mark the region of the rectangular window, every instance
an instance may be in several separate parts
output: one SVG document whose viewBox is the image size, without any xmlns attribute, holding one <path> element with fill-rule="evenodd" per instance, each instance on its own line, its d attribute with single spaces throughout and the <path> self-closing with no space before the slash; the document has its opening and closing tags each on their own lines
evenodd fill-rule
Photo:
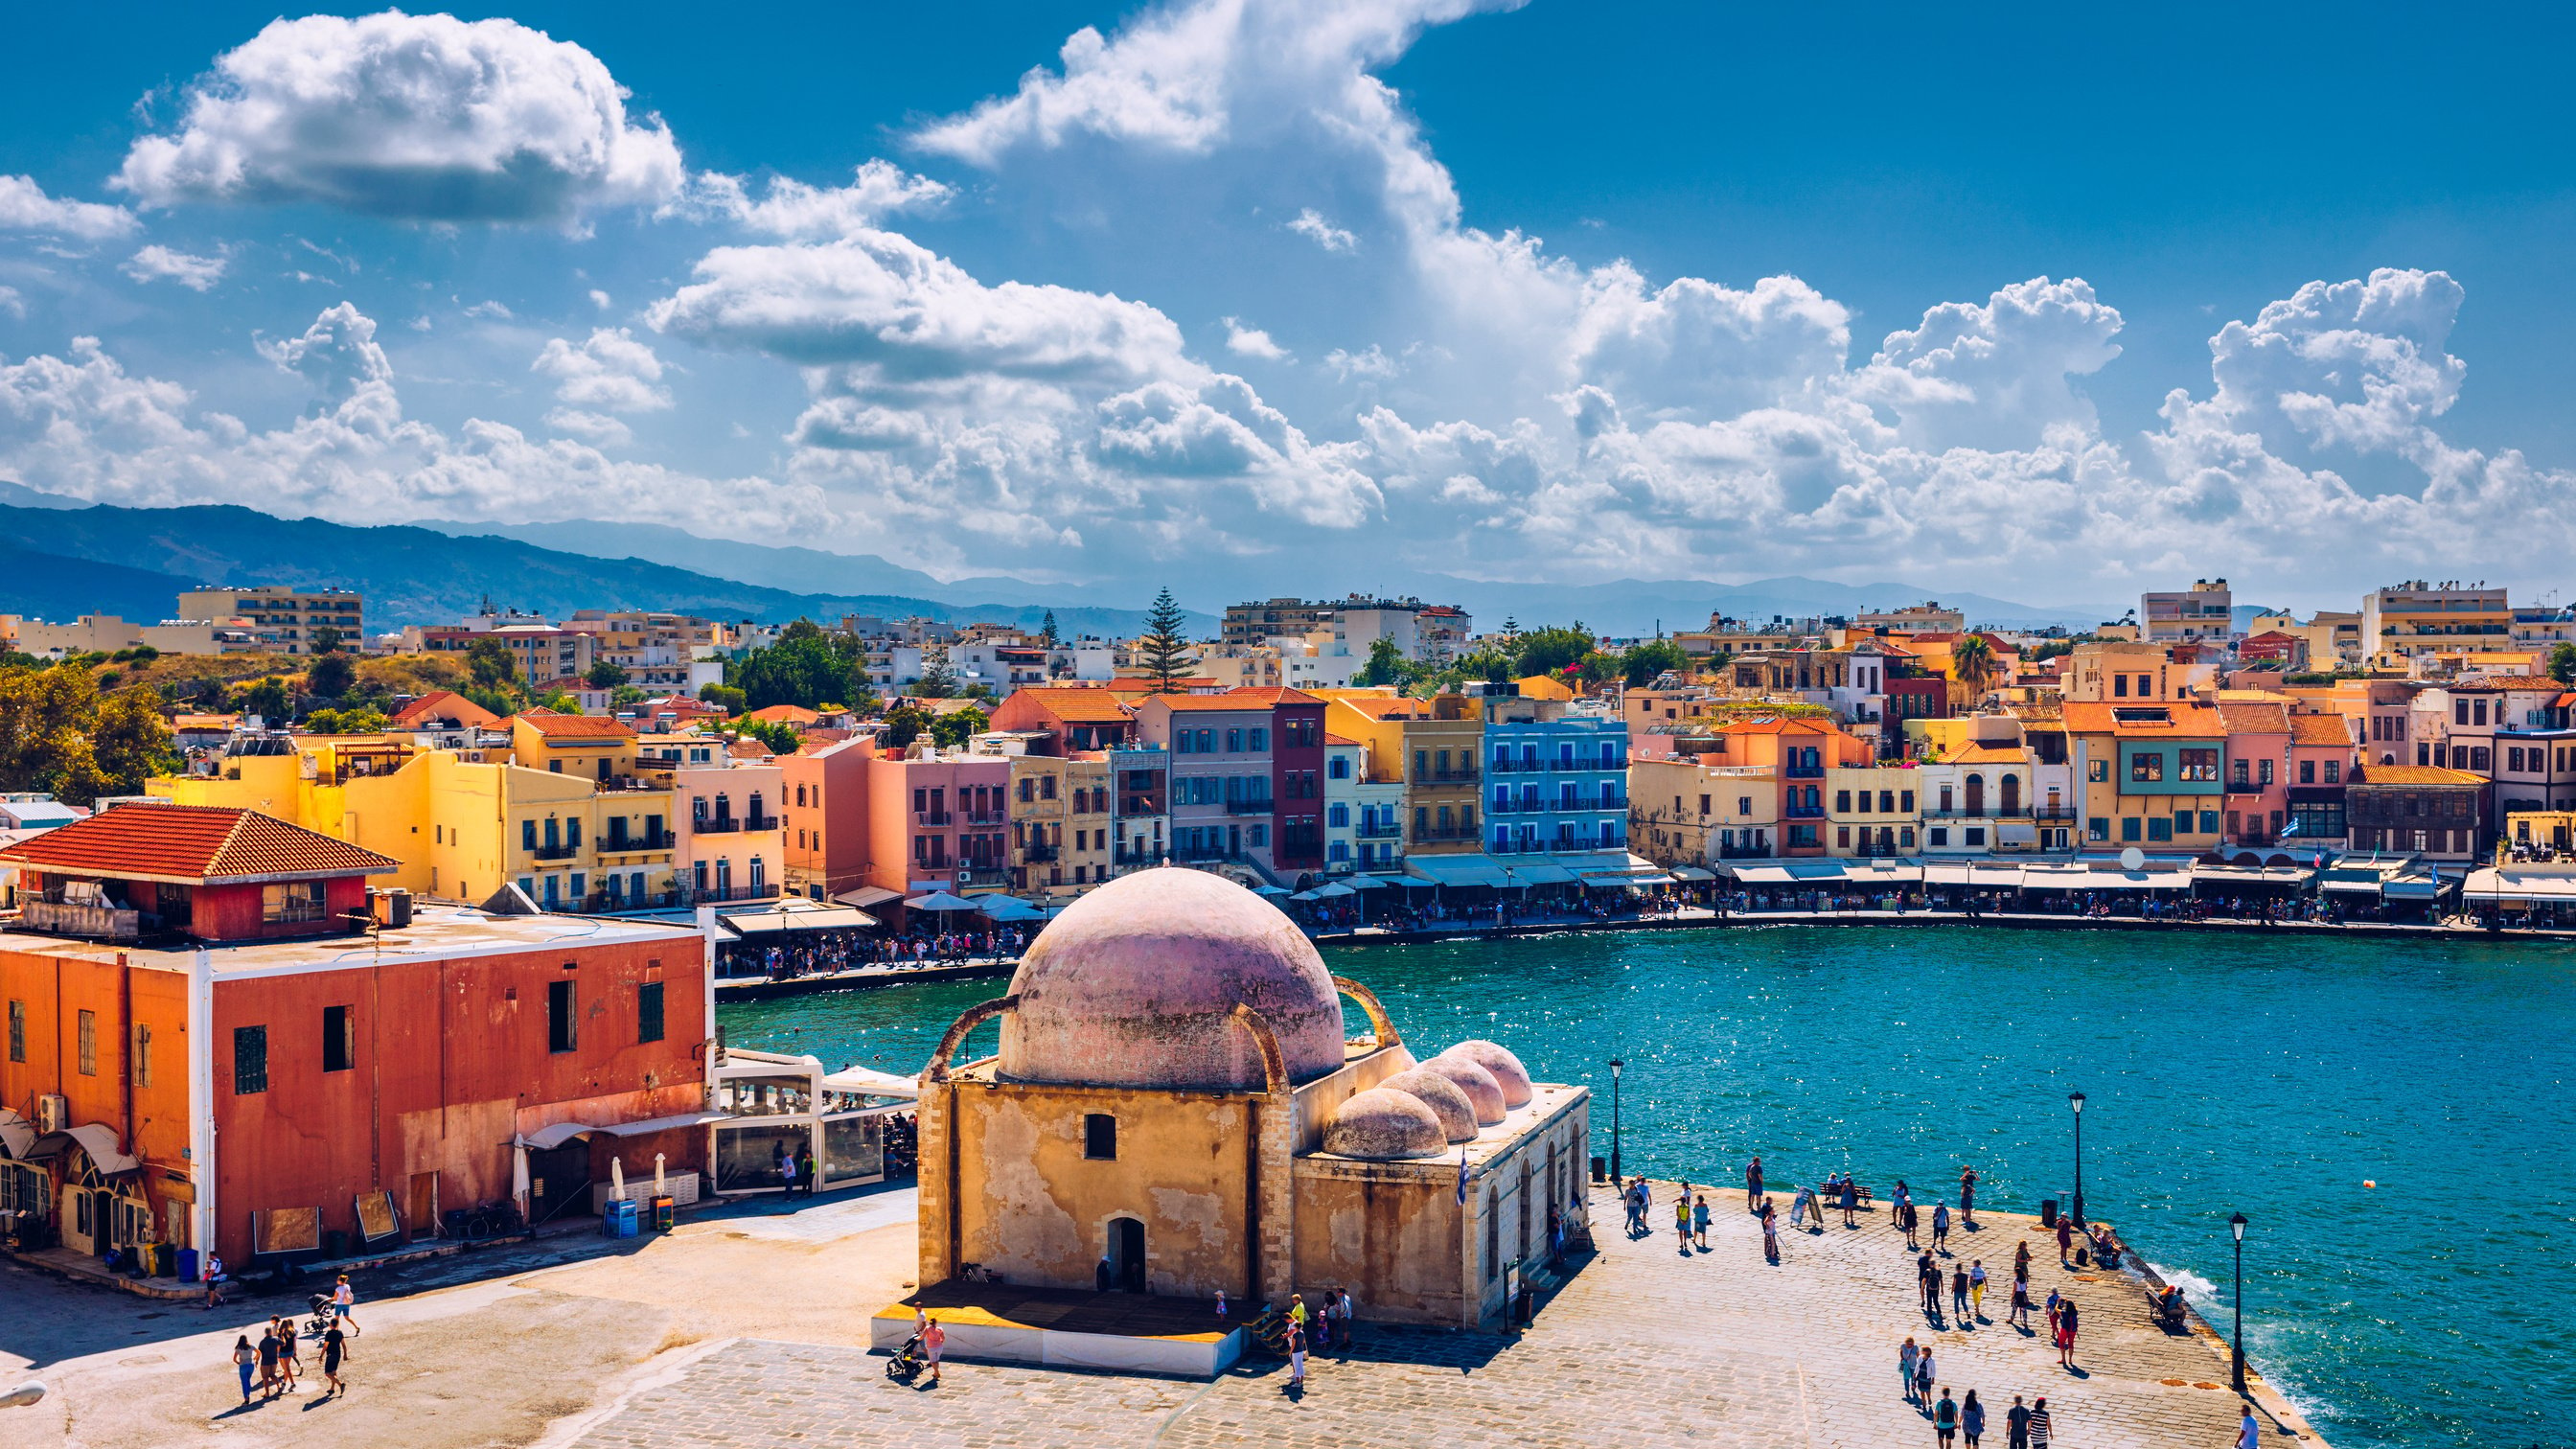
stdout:
<svg viewBox="0 0 2576 1449">
<path fill-rule="evenodd" d="M 23 1000 L 12 1000 L 7 1004 L 8 1058 L 11 1062 L 23 1063 L 27 1060 L 26 1041 L 26 1009 Z"/>
<path fill-rule="evenodd" d="M 2324 782 L 2330 785 L 2340 783 L 2341 761 L 2331 759 L 2325 762 L 2324 771 Z"/>
<path fill-rule="evenodd" d="M 152 1053 L 152 1035 L 149 1026 L 137 1025 L 134 1030 L 134 1040 L 132 1056 L 132 1074 L 134 1085 L 145 1088 L 153 1086 Z"/>
<path fill-rule="evenodd" d="M 2142 752 L 2131 755 L 2129 763 L 2129 782 L 2134 783 L 2160 783 L 2163 778 L 2163 757 L 2160 753 Z"/>
<path fill-rule="evenodd" d="M 1852 796 L 1848 789 L 1836 790 L 1835 808 L 1838 813 L 1850 813 Z"/>
<path fill-rule="evenodd" d="M 1265 728 L 1255 727 L 1249 730 L 1249 749 L 1253 752 L 1263 752 L 1269 749 L 1269 731 Z"/>
<path fill-rule="evenodd" d="M 2110 838 L 2109 817 L 2089 817 L 2087 834 L 2090 841 L 2107 843 Z"/>
<path fill-rule="evenodd" d="M 2113 674 L 2112 679 L 2115 697 L 2126 698 L 2128 694 L 2128 682 L 2126 674 Z"/>
<path fill-rule="evenodd" d="M 1239 728 L 1230 728 L 1225 731 L 1225 750 L 1229 753 L 1240 753 L 1243 749 L 1243 731 Z"/>
<path fill-rule="evenodd" d="M 2220 777 L 2220 750 L 2213 748 L 2186 748 L 2179 750 L 2179 767 L 2177 779 L 2184 781 L 2216 783 Z"/>
<path fill-rule="evenodd" d="M 252 1095 L 267 1092 L 269 1081 L 266 1026 L 237 1027 L 233 1033 L 234 1075 L 234 1090 L 237 1095 Z"/>
<path fill-rule="evenodd" d="M 1935 826 L 1927 829 L 1927 843 L 1934 847 L 1944 847 L 1948 845 L 1948 831 L 1946 827 Z"/>
<path fill-rule="evenodd" d="M 2087 777 L 2090 782 L 2107 782 L 2109 778 L 2109 760 L 2096 758 L 2087 761 Z"/>
<path fill-rule="evenodd" d="M 577 983 L 569 980 L 559 980 L 548 983 L 548 1051 L 557 1054 L 575 1051 L 577 1044 Z"/>
<path fill-rule="evenodd" d="M 2217 811 L 2201 811 L 2199 815 L 2199 833 L 2213 835 L 2217 834 Z M 2273 812 L 2273 829 L 2277 833 L 2278 828 L 2279 812 Z"/>
<path fill-rule="evenodd" d="M 2171 842 L 2173 821 L 2161 816 L 2147 818 L 2147 839 L 2151 842 Z"/>
<path fill-rule="evenodd" d="M 638 1006 L 638 1043 L 658 1042 L 665 1039 L 665 984 L 661 982 L 646 982 L 639 987 Z"/>
<path fill-rule="evenodd" d="M 2316 761 L 2311 759 L 2299 761 L 2299 783 L 2305 785 L 2314 784 L 2316 780 Z"/>
<path fill-rule="evenodd" d="M 96 1076 L 96 1020 L 94 1010 L 83 1009 L 77 1012 L 76 1035 L 77 1070 L 81 1075 Z"/>
<path fill-rule="evenodd" d="M 262 924 L 275 924 L 320 921 L 324 916 L 324 884 L 317 881 L 262 886 Z"/>
<path fill-rule="evenodd" d="M 2260 761 L 2257 776 L 2257 783 L 2265 788 L 2275 784 L 2275 761 L 2267 758 Z"/>
<path fill-rule="evenodd" d="M 2141 839 L 2141 826 L 2139 817 L 2125 816 L 2120 818 L 2120 837 L 2123 842 L 2135 843 Z"/>
<path fill-rule="evenodd" d="M 1094 1113 L 1085 1115 L 1084 1123 L 1085 1157 L 1091 1160 L 1114 1161 L 1117 1156 L 1117 1140 L 1116 1121 L 1113 1115 Z"/>
<path fill-rule="evenodd" d="M 534 818 L 522 820 L 522 849 L 532 852 L 538 848 L 536 832 L 537 827 Z"/>
<path fill-rule="evenodd" d="M 354 1060 L 354 1040 L 351 1007 L 342 1005 L 324 1007 L 322 1029 L 322 1068 L 327 1073 L 351 1070 Z"/>
</svg>

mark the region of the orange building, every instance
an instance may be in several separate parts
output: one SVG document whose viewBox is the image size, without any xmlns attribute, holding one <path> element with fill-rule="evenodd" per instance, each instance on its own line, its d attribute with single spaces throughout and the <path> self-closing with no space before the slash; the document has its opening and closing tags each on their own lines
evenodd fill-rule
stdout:
<svg viewBox="0 0 2576 1449">
<path fill-rule="evenodd" d="M 32 1215 L 62 1245 L 87 1256 L 129 1249 L 167 1276 L 159 1251 L 216 1247 L 237 1271 L 270 1254 L 311 1258 L 440 1234 L 443 1211 L 515 1196 L 532 1217 L 591 1211 L 590 1187 L 617 1158 L 629 1173 L 690 1172 L 702 1162 L 712 1003 L 705 937 L 671 926 L 439 906 L 412 912 L 407 896 L 366 891 L 365 875 L 388 868 L 384 857 L 247 809 L 129 804 L 22 841 L 0 855 L 28 881 L 21 931 L 0 939 L 0 1009 L 6 1009 L 6 1053 L 0 1053 L 0 1208 Z"/>
</svg>

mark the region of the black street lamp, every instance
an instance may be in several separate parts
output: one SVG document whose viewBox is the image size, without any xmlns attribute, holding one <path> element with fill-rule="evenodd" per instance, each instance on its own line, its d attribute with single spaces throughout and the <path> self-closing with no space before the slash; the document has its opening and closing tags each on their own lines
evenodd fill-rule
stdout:
<svg viewBox="0 0 2576 1449">
<path fill-rule="evenodd" d="M 2074 1115 L 2075 1181 L 2072 1208 L 2073 1220 L 2079 1229 L 2086 1223 L 2082 1172 L 2081 1135 L 2081 1116 L 2086 1096 L 2080 1091 L 2069 1093 L 2069 1103 Z"/>
<path fill-rule="evenodd" d="M 2241 1396 L 2246 1393 L 2245 1370 L 2245 1356 L 2243 1344 L 2243 1297 L 2242 1250 L 2248 1219 L 2240 1210 L 2229 1219 L 2234 1245 L 2235 1271 L 2234 1304 L 2233 1389 Z"/>
<path fill-rule="evenodd" d="M 1614 1184 L 1624 1185 L 1620 1140 L 1620 1093 L 1619 1088 L 1621 1073 L 1624 1063 L 1621 1059 L 1613 1058 L 1609 1062 L 1613 1080 L 1613 1149 L 1611 1155 L 1611 1173 Z"/>
</svg>

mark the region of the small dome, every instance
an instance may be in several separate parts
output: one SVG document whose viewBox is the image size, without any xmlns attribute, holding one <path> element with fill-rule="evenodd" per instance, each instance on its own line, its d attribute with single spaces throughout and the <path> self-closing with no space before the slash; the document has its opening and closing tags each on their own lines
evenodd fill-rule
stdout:
<svg viewBox="0 0 2576 1449">
<path fill-rule="evenodd" d="M 1266 1083 L 1261 1054 L 1251 1033 L 1230 1019 L 1237 1002 L 1258 1010 L 1276 1035 L 1289 1078 L 1300 1084 L 1338 1069 L 1344 1062 L 1343 1021 L 1338 991 L 1314 946 L 1286 915 L 1249 890 L 1208 872 L 1165 867 L 1125 876 L 1087 893 L 1046 926 L 1026 950 L 1009 988 L 1020 1004 L 1001 1021 L 999 1072 L 1016 1081 L 1190 1090 L 1260 1090 Z"/>
<path fill-rule="evenodd" d="M 1442 1056 L 1471 1061 L 1491 1074 L 1500 1086 L 1506 1108 L 1514 1110 L 1527 1106 L 1533 1098 L 1532 1078 L 1516 1055 L 1496 1043 L 1485 1040 L 1467 1040 L 1450 1047 Z"/>
<path fill-rule="evenodd" d="M 1437 1115 L 1418 1098 L 1382 1087 L 1356 1093 L 1338 1108 L 1326 1128 L 1322 1146 L 1326 1152 L 1360 1159 L 1393 1160 L 1437 1156 L 1444 1151 L 1448 1140 Z"/>
<path fill-rule="evenodd" d="M 1420 1068 L 1445 1078 L 1458 1087 L 1469 1100 L 1475 1121 L 1481 1125 L 1494 1125 L 1503 1122 L 1507 1111 L 1501 1086 L 1492 1074 L 1472 1061 L 1461 1058 L 1442 1056 L 1422 1064 Z"/>
<path fill-rule="evenodd" d="M 1454 1143 L 1472 1140 L 1478 1134 L 1476 1116 L 1472 1102 L 1458 1085 L 1438 1073 L 1417 1066 L 1391 1076 L 1379 1084 L 1382 1089 L 1401 1092 L 1422 1101 L 1438 1117 L 1448 1141 Z"/>
</svg>

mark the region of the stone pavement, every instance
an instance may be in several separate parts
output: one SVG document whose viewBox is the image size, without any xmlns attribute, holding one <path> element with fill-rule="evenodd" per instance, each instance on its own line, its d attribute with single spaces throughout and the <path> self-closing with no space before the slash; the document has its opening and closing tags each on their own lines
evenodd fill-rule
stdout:
<svg viewBox="0 0 2576 1449">
<path fill-rule="evenodd" d="M 1630 1242 L 1606 1193 L 1595 1198 L 1601 1250 L 1519 1335 L 1375 1328 L 1354 1356 L 1313 1362 L 1304 1395 L 1287 1394 L 1284 1367 L 1257 1359 L 1211 1383 L 954 1363 L 940 1390 L 893 1385 L 880 1358 L 857 1350 L 754 1340 L 732 1342 L 597 1420 L 576 1442 L 584 1449 L 676 1449 L 801 1442 L 936 1446 L 1342 1444 L 1597 1446 L 1601 1445 L 1882 1446 L 1934 1442 L 1928 1421 L 1899 1394 L 1896 1349 L 1908 1333 L 1937 1347 L 1940 1384 L 1981 1393 L 1997 1446 L 2013 1393 L 2050 1398 L 2060 1445 L 2091 1449 L 2209 1449 L 2232 1443 L 2238 1400 L 2225 1390 L 2226 1364 L 2204 1332 L 2172 1338 L 2150 1323 L 2135 1279 L 2060 1271 L 2053 1243 L 2025 1217 L 1989 1216 L 1981 1232 L 1953 1234 L 1952 1249 L 1988 1265 L 1987 1319 L 1973 1325 L 1926 1321 L 1913 1288 L 1913 1259 L 1881 1209 L 1860 1228 L 1783 1236 L 1783 1263 L 1766 1264 L 1740 1192 L 1712 1193 L 1712 1250 L 1683 1256 L 1665 1231 Z M 2060 1368 L 2045 1341 L 2004 1324 L 2014 1243 L 2032 1244 L 2034 1297 L 2063 1290 L 2084 1310 L 2076 1372 Z M 2316 1444 L 2266 1417 L 2267 1443 Z M 1665 1184 L 1649 1222 L 1668 1225 L 1672 1187 Z"/>
</svg>

